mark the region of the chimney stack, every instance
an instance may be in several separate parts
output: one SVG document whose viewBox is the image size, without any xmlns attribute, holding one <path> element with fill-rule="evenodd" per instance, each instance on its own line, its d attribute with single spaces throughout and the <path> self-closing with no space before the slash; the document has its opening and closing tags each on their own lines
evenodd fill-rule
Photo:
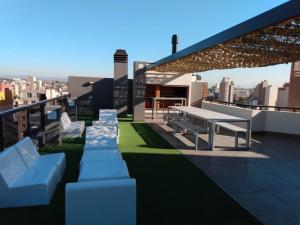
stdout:
<svg viewBox="0 0 300 225">
<path fill-rule="evenodd" d="M 118 110 L 118 116 L 122 117 L 126 116 L 128 108 L 128 56 L 126 50 L 121 49 L 117 49 L 114 55 L 114 72 L 113 93 L 113 102 L 114 108 Z"/>
<path fill-rule="evenodd" d="M 172 37 L 172 54 L 175 54 L 177 52 L 177 48 L 178 42 L 179 40 L 177 35 L 175 33 Z"/>
</svg>

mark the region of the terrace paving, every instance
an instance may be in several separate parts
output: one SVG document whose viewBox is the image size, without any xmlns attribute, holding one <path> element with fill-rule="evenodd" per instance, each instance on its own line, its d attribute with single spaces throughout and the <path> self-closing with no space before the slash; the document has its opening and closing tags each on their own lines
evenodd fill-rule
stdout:
<svg viewBox="0 0 300 225">
<path fill-rule="evenodd" d="M 218 148 L 214 151 L 205 150 L 207 143 L 201 139 L 207 140 L 207 135 L 201 135 L 199 140 L 202 140 L 199 145 L 204 149 L 195 151 L 188 135 L 177 134 L 174 136 L 170 127 L 161 125 L 163 120 L 148 120 L 148 122 L 153 128 L 178 149 L 192 162 L 233 198 L 264 224 L 269 225 L 293 225 L 300 224 L 300 138 L 283 135 L 257 134 L 253 135 L 252 145 L 251 150 L 233 150 L 234 138 L 224 131 L 217 135 L 216 142 Z"/>
</svg>

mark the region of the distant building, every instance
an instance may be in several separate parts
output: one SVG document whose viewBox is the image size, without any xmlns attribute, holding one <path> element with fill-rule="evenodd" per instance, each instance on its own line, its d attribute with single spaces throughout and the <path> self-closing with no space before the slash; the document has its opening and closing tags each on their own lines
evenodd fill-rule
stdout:
<svg viewBox="0 0 300 225">
<path fill-rule="evenodd" d="M 248 99 L 250 95 L 251 89 L 239 88 L 235 88 L 234 91 L 234 100 L 237 101 L 242 98 L 243 99 Z"/>
<path fill-rule="evenodd" d="M 23 90 L 21 94 L 21 100 L 20 98 L 19 103 L 20 105 L 24 105 L 33 104 L 39 102 L 41 94 L 42 95 L 46 95 L 46 98 L 49 99 L 57 97 L 61 95 L 62 94 L 54 89 L 43 89 L 41 90 Z"/>
<path fill-rule="evenodd" d="M 43 82 L 42 80 L 38 80 L 35 76 L 29 76 L 26 80 L 25 84 L 20 81 L 14 83 L 14 87 L 16 96 L 17 97 L 16 102 L 19 105 L 27 105 L 36 103 L 40 101 L 40 97 L 41 95 L 45 95 L 47 99 L 49 99 L 60 96 L 62 95 L 62 91 L 59 89 L 55 89 L 51 87 L 53 86 L 44 86 Z"/>
<path fill-rule="evenodd" d="M 264 104 L 262 105 L 269 106 L 275 106 L 277 105 L 277 101 L 278 89 L 277 87 L 270 85 L 269 86 L 265 88 L 265 94 L 264 92 L 265 97 Z"/>
<path fill-rule="evenodd" d="M 218 83 L 214 85 L 210 88 L 209 89 L 209 97 L 212 99 L 218 99 L 219 91 L 220 84 Z"/>
<path fill-rule="evenodd" d="M 254 102 L 258 105 L 264 105 L 265 99 L 265 89 L 268 85 L 268 81 L 267 80 L 263 80 L 265 81 L 262 81 L 258 84 L 257 84 L 251 97 L 252 104 Z M 255 105 L 254 103 L 253 105 Z"/>
<path fill-rule="evenodd" d="M 4 81 L 3 81 L 1 82 L 0 83 L 0 111 L 2 110 L 6 110 L 12 108 L 13 108 L 13 102 L 12 87 L 8 82 Z"/>
<path fill-rule="evenodd" d="M 289 83 L 285 83 L 283 86 L 283 87 L 278 88 L 277 105 L 277 106 L 282 107 L 288 107 L 289 93 L 289 85 L 290 87 Z"/>
<path fill-rule="evenodd" d="M 292 64 L 291 68 L 290 81 L 289 90 L 288 105 L 289 107 L 300 108 L 300 61 L 297 62 L 293 63 Z"/>
<path fill-rule="evenodd" d="M 219 93 L 218 100 L 228 102 L 233 102 L 234 92 L 234 85 L 233 81 L 231 81 L 229 77 L 223 77 L 222 81 L 221 81 L 219 89 Z"/>
</svg>

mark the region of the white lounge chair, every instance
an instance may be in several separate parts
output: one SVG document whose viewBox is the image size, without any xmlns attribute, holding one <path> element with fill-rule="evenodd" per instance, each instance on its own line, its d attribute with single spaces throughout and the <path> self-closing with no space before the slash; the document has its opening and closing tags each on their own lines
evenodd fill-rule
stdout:
<svg viewBox="0 0 300 225">
<path fill-rule="evenodd" d="M 28 136 L 23 139 L 14 145 L 23 159 L 27 167 L 37 167 L 44 166 L 57 167 L 59 175 L 59 182 L 62 178 L 66 167 L 66 164 L 65 153 L 55 153 L 44 155 L 40 155 L 38 152 L 36 147 L 32 141 Z"/>
<path fill-rule="evenodd" d="M 84 121 L 80 121 L 72 122 L 66 112 L 62 113 L 60 121 L 61 121 L 62 133 L 62 137 L 65 138 L 70 138 L 81 137 L 83 133 L 85 128 L 85 124 Z"/>
<path fill-rule="evenodd" d="M 28 167 L 23 160 L 15 147 L 13 146 L 3 151 L 0 155 L 0 208 L 9 207 L 17 207 L 39 205 L 44 205 L 49 203 L 51 199 L 56 187 L 58 182 L 57 167 L 41 166 Z"/>
<path fill-rule="evenodd" d="M 111 180 L 101 180 L 85 182 L 69 183 L 66 186 L 66 225 L 81 225 L 85 224 L 92 225 L 97 225 L 101 224 L 110 225 L 136 225 L 136 184 L 135 179 L 113 179 Z"/>
</svg>

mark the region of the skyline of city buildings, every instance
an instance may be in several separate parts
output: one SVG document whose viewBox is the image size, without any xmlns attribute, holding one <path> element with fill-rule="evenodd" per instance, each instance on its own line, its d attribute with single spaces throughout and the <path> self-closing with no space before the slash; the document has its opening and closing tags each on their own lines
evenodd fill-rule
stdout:
<svg viewBox="0 0 300 225">
<path fill-rule="evenodd" d="M 147 93 L 148 93 L 151 85 L 155 85 L 155 93 L 152 97 L 158 98 L 165 95 L 170 95 L 177 96 L 178 93 L 182 92 L 178 97 L 183 97 L 188 99 L 189 103 L 208 97 L 211 99 L 216 99 L 220 101 L 231 102 L 236 102 L 240 104 L 263 105 L 268 106 L 300 108 L 300 101 L 297 95 L 300 90 L 300 63 L 296 62 L 291 64 L 290 82 L 285 83 L 280 87 L 273 86 L 268 80 L 264 80 L 258 83 L 254 89 L 248 88 L 241 88 L 235 87 L 234 82 L 229 76 L 224 77 L 220 82 L 208 88 L 208 83 L 191 74 L 179 77 L 172 81 L 171 74 L 148 73 L 147 78 L 149 87 Z M 59 81 L 49 81 L 37 79 L 37 76 L 28 76 L 26 79 L 22 78 L 3 79 L 0 83 L 0 110 L 8 109 L 16 106 L 37 103 L 40 99 L 42 95 L 49 99 L 68 93 L 68 89 L 67 82 Z M 185 83 L 188 91 L 180 91 L 180 86 L 184 85 Z M 151 83 L 155 77 L 155 82 L 159 81 L 162 85 Z M 177 89 L 177 94 L 169 92 L 173 89 Z M 150 103 L 145 103 L 149 105 Z"/>
</svg>

